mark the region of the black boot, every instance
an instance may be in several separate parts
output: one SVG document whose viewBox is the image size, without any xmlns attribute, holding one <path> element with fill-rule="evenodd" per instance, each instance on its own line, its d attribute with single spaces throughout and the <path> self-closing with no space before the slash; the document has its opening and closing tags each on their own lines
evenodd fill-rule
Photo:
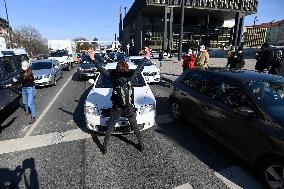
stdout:
<svg viewBox="0 0 284 189">
<path fill-rule="evenodd" d="M 35 117 L 31 117 L 31 119 L 29 123 L 29 124 L 33 124 L 35 121 Z"/>
</svg>

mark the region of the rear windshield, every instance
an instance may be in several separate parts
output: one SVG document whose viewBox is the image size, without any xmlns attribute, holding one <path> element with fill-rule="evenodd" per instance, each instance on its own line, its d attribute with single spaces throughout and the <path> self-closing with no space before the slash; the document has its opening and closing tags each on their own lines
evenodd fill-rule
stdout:
<svg viewBox="0 0 284 189">
<path fill-rule="evenodd" d="M 131 59 L 130 61 L 134 63 L 136 65 L 138 65 L 142 63 L 143 59 Z M 151 60 L 147 60 L 145 64 L 145 66 L 151 66 L 155 64 L 151 61 Z"/>
<path fill-rule="evenodd" d="M 32 70 L 38 70 L 47 69 L 51 69 L 52 67 L 52 63 L 50 62 L 35 62 L 37 63 L 33 63 L 32 66 Z"/>
<path fill-rule="evenodd" d="M 106 77 L 103 75 L 101 73 L 96 84 L 96 88 L 112 88 L 112 84 L 110 80 Z M 140 73 L 133 81 L 133 84 L 132 82 L 133 87 L 142 87 L 146 85 L 143 77 Z M 134 71 L 133 69 L 132 72 Z"/>
</svg>

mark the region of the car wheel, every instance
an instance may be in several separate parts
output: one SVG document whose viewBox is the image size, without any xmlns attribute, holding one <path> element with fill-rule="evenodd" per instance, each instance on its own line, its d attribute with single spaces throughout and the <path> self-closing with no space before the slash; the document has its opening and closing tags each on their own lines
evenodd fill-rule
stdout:
<svg viewBox="0 0 284 189">
<path fill-rule="evenodd" d="M 268 160 L 263 162 L 262 164 L 260 173 L 262 178 L 268 187 L 272 189 L 277 189 L 284 188 L 284 160 L 280 158 L 271 158 Z"/>
<path fill-rule="evenodd" d="M 179 121 L 182 120 L 182 112 L 180 104 L 175 100 L 174 100 L 170 102 L 170 112 L 172 117 L 175 121 Z"/>
</svg>

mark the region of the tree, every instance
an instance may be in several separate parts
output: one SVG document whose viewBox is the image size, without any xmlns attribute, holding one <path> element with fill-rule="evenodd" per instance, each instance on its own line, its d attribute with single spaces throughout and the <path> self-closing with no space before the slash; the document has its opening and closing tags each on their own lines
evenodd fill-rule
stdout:
<svg viewBox="0 0 284 189">
<path fill-rule="evenodd" d="M 32 26 L 29 26 L 21 25 L 14 30 L 12 35 L 13 37 L 12 41 L 13 40 L 16 46 L 23 48 L 25 48 L 29 55 L 33 57 L 35 55 L 40 54 L 44 54 L 48 53 L 47 40 L 43 38 L 40 32 Z"/>
</svg>

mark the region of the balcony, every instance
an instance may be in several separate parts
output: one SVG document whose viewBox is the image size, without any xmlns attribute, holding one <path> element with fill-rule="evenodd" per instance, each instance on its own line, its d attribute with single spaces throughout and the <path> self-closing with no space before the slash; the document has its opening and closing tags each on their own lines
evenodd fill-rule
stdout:
<svg viewBox="0 0 284 189">
<path fill-rule="evenodd" d="M 205 9 L 226 10 L 236 10 L 248 12 L 257 12 L 258 0 L 184 0 L 185 6 L 187 7 Z M 181 0 L 145 0 L 147 5 L 151 5 L 170 6 L 180 6 L 181 4 Z"/>
</svg>

